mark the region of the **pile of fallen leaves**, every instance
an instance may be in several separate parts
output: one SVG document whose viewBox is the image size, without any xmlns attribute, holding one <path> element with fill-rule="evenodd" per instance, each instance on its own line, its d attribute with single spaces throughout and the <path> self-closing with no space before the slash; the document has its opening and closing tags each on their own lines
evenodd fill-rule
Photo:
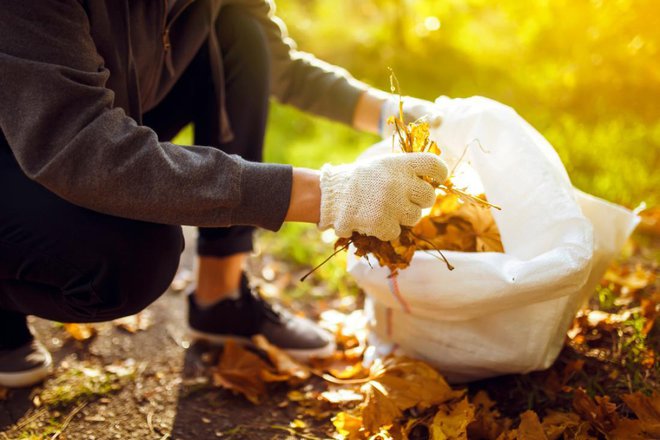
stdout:
<svg viewBox="0 0 660 440">
<path fill-rule="evenodd" d="M 555 364 L 546 371 L 488 379 L 461 387 L 451 387 L 439 372 L 427 363 L 405 357 L 386 357 L 365 368 L 363 364 L 367 332 L 366 319 L 360 310 L 345 315 L 331 309 L 321 313 L 322 323 L 337 336 L 338 348 L 333 356 L 302 365 L 258 336 L 251 348 L 229 342 L 217 363 L 211 369 L 213 383 L 243 395 L 255 404 L 267 401 L 284 385 L 287 389 L 286 398 L 276 405 L 294 407 L 297 415 L 286 428 L 295 438 L 382 439 L 484 439 L 503 440 L 526 439 L 660 439 L 660 399 L 658 377 L 660 370 L 656 357 L 659 348 L 660 330 L 656 324 L 659 315 L 658 264 L 652 250 L 657 237 L 641 246 L 631 241 L 624 251 L 624 258 L 610 266 L 588 307 L 578 314 L 568 332 L 565 347 Z M 320 428 L 326 436 L 317 437 Z"/>
<path fill-rule="evenodd" d="M 266 383 L 287 382 L 293 386 L 299 385 L 312 375 L 322 376 L 327 382 L 327 391 L 288 392 L 289 399 L 300 406 L 300 418 L 290 425 L 292 430 L 303 429 L 308 425 L 301 418 L 307 416 L 319 419 L 331 418 L 335 431 L 334 437 L 342 439 L 475 439 L 509 440 L 524 439 L 594 439 L 603 437 L 613 439 L 647 439 L 660 438 L 660 394 L 656 392 L 650 395 L 637 392 L 623 394 L 621 398 L 631 416 L 622 416 L 622 405 L 617 405 L 607 396 L 590 397 L 581 387 L 572 391 L 571 409 L 561 411 L 547 410 L 541 418 L 534 410 L 527 410 L 514 419 L 502 415 L 486 391 L 482 390 L 471 396 L 463 389 L 453 389 L 436 370 L 424 362 L 404 357 L 388 357 L 366 369 L 357 364 L 333 371 L 343 379 L 317 369 L 299 364 L 258 336 L 254 342 L 267 355 L 265 360 L 256 352 L 229 342 L 217 366 L 213 370 L 214 383 L 245 395 L 252 403 L 258 403 L 267 393 Z M 336 365 L 342 356 L 331 359 L 325 366 Z M 303 438 L 316 438 L 308 434 Z"/>
<path fill-rule="evenodd" d="M 355 232 L 350 237 L 337 239 L 334 249 L 347 249 L 351 244 L 355 249 L 355 255 L 362 257 L 371 254 L 376 258 L 380 265 L 389 268 L 392 274 L 409 266 L 416 250 L 436 251 L 450 270 L 454 269 L 441 252 L 443 250 L 453 250 L 467 252 L 503 252 L 499 231 L 489 208 L 499 208 L 486 202 L 485 195 L 473 195 L 453 184 L 450 175 L 445 182 L 438 182 L 428 179 L 426 180 L 438 190 L 436 201 L 429 215 L 425 216 L 413 227 L 403 227 L 399 237 L 391 241 L 382 241 L 374 237 Z M 399 100 L 399 115 L 390 117 L 387 122 L 395 127 L 393 142 L 397 143 L 403 153 L 423 152 L 441 155 L 441 151 L 435 141 L 431 140 L 429 123 L 423 119 L 406 124 L 403 115 L 403 100 Z M 392 91 L 399 89 L 392 83 Z"/>
<path fill-rule="evenodd" d="M 442 193 L 437 198 L 436 202 L 428 215 L 424 217 L 413 227 L 412 232 L 416 240 L 416 249 L 431 251 L 437 249 L 468 252 L 504 252 L 498 228 L 490 211 L 471 203 L 464 203 L 458 195 Z M 480 198 L 485 199 L 485 195 L 479 195 Z"/>
</svg>

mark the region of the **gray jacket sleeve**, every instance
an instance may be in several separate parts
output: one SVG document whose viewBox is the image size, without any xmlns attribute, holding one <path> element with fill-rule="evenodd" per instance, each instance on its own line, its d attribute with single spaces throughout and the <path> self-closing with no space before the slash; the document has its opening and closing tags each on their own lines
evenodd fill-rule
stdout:
<svg viewBox="0 0 660 440">
<path fill-rule="evenodd" d="M 262 24 L 268 41 L 272 59 L 271 72 L 272 93 L 280 102 L 292 105 L 300 109 L 350 125 L 352 124 L 355 107 L 359 96 L 368 89 L 367 85 L 355 79 L 345 70 L 320 60 L 310 54 L 296 50 L 296 44 L 288 35 L 286 27 L 282 21 L 275 16 L 275 7 L 273 2 L 268 0 L 231 0 L 227 3 L 236 4 L 247 8 Z"/>
<path fill-rule="evenodd" d="M 138 125 L 120 109 L 113 106 L 113 92 L 105 87 L 109 74 L 90 37 L 87 16 L 77 0 L 27 2 L 20 0 L 6 0 L 0 10 L 0 128 L 20 166 L 26 175 L 71 203 L 107 214 L 153 222 L 205 226 L 223 226 L 235 224 L 255 225 L 274 230 L 282 224 L 289 203 L 292 173 L 290 166 L 252 163 L 209 147 L 183 147 L 160 141 L 151 129 Z"/>
</svg>

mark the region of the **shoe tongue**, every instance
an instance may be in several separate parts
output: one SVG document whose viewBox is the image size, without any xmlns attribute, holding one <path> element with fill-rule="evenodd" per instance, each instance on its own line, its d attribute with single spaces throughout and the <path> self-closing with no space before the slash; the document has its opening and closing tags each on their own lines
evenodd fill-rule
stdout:
<svg viewBox="0 0 660 440">
<path fill-rule="evenodd" d="M 257 313 L 261 317 L 267 319 L 273 323 L 280 324 L 283 322 L 282 318 L 282 314 L 278 307 L 270 303 L 255 289 L 250 288 L 247 278 L 243 278 L 241 288 L 242 295 L 241 296 L 241 300 L 247 304 L 250 304 L 250 308 Z"/>
<path fill-rule="evenodd" d="M 282 322 L 282 317 L 278 307 L 268 302 L 259 294 L 255 292 L 254 296 L 260 310 L 263 316 L 273 322 L 278 324 Z"/>
</svg>

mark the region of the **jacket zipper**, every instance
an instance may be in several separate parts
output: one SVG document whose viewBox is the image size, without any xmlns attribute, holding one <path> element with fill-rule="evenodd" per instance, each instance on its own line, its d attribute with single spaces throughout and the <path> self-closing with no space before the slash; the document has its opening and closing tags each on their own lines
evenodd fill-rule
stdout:
<svg viewBox="0 0 660 440">
<path fill-rule="evenodd" d="M 172 25 L 181 14 L 194 0 L 189 0 L 184 4 L 179 6 L 174 16 L 168 21 L 168 0 L 164 0 L 165 4 L 163 22 L 162 42 L 163 44 L 165 65 L 171 76 L 175 74 L 171 56 L 171 43 L 169 35 L 171 25 Z"/>
</svg>

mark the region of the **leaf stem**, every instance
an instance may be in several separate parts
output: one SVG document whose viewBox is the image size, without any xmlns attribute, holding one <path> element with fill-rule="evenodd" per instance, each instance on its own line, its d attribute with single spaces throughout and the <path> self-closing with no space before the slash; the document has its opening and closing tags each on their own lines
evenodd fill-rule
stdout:
<svg viewBox="0 0 660 440">
<path fill-rule="evenodd" d="M 316 266 L 308 272 L 302 277 L 301 277 L 300 281 L 303 282 L 313 273 L 325 264 L 336 255 L 340 252 L 347 249 L 348 247 L 352 242 L 353 241 L 349 241 L 347 244 L 336 250 L 322 262 Z"/>
</svg>

